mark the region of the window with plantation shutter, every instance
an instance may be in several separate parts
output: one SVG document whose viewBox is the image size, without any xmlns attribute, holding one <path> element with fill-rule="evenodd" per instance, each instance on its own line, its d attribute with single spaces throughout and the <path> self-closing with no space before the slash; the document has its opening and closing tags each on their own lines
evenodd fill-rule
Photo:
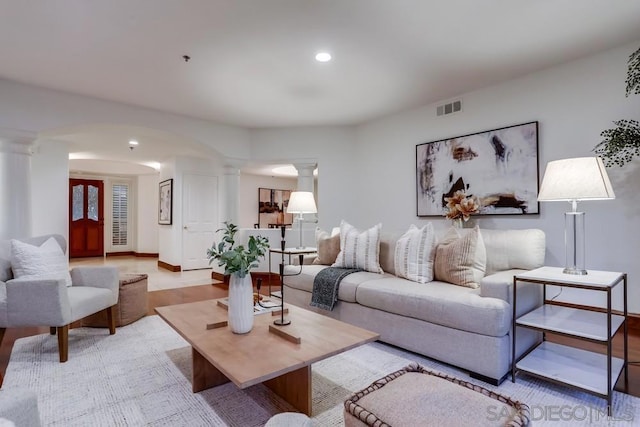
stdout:
<svg viewBox="0 0 640 427">
<path fill-rule="evenodd" d="M 113 184 L 112 191 L 112 215 L 113 219 L 112 232 L 112 246 L 125 246 L 128 242 L 128 209 L 129 187 L 127 184 Z"/>
</svg>

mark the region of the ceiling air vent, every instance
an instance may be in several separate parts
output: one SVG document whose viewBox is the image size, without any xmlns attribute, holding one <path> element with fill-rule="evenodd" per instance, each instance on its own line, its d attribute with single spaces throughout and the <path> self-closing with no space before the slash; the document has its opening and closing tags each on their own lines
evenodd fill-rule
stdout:
<svg viewBox="0 0 640 427">
<path fill-rule="evenodd" d="M 441 116 L 459 112 L 462 110 L 462 100 L 460 99 L 461 100 L 457 100 L 441 105 L 437 106 L 437 116 Z"/>
</svg>

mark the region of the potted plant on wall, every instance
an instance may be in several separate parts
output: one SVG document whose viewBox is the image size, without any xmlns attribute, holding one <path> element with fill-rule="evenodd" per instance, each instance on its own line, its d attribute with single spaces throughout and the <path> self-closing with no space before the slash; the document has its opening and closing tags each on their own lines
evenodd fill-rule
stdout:
<svg viewBox="0 0 640 427">
<path fill-rule="evenodd" d="M 267 238 L 260 236 L 250 236 L 246 248 L 242 245 L 236 245 L 235 238 L 238 228 L 235 224 L 224 221 L 225 227 L 215 232 L 224 231 L 224 236 L 218 244 L 213 243 L 212 247 L 207 250 L 207 257 L 210 265 L 214 260 L 218 260 L 218 266 L 225 266 L 224 275 L 230 275 L 228 305 L 228 323 L 232 332 L 240 334 L 248 333 L 253 328 L 254 312 L 253 285 L 249 271 L 258 266 L 258 261 L 264 257 L 269 245 Z"/>
<path fill-rule="evenodd" d="M 603 160 L 606 166 L 611 166 L 615 165 L 622 166 L 632 160 L 634 156 L 640 156 L 640 123 L 636 120 L 631 119 L 627 120 L 622 120 L 614 121 L 615 128 L 605 130 L 600 135 L 605 139 L 597 145 L 594 150 Z M 628 60 L 628 64 L 627 77 L 625 81 L 626 85 L 626 96 L 628 97 L 631 93 L 640 94 L 640 49 L 631 54 Z"/>
</svg>

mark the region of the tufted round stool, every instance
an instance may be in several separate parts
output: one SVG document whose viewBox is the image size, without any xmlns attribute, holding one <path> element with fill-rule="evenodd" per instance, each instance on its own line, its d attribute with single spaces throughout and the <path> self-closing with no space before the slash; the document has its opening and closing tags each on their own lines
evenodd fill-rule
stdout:
<svg viewBox="0 0 640 427">
<path fill-rule="evenodd" d="M 145 316 L 148 310 L 147 301 L 148 301 L 147 286 L 148 274 L 120 274 L 119 295 L 118 302 L 115 308 L 115 318 L 116 326 L 123 326 L 131 323 Z M 97 327 L 108 327 L 106 314 L 103 310 L 85 318 L 81 322 L 82 326 Z"/>
</svg>

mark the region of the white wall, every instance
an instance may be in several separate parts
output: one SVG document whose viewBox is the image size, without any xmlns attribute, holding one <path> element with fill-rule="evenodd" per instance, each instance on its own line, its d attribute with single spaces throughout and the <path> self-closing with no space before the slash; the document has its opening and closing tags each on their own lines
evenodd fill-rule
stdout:
<svg viewBox="0 0 640 427">
<path fill-rule="evenodd" d="M 68 237 L 68 221 L 69 199 L 68 190 L 69 186 L 68 159 L 68 149 L 65 143 L 53 141 L 41 141 L 35 146 L 31 159 L 31 235 L 38 235 L 54 233 Z"/>
<path fill-rule="evenodd" d="M 159 249 L 158 242 L 159 227 L 158 222 L 158 208 L 159 190 L 158 186 L 159 182 L 158 173 L 151 175 L 141 175 L 137 177 L 137 191 L 136 195 L 137 215 L 135 223 L 137 224 L 137 231 L 136 241 L 137 243 L 136 252 L 145 254 L 158 253 Z"/>
<path fill-rule="evenodd" d="M 355 203 L 356 193 L 361 190 L 354 185 L 354 179 L 360 172 L 354 165 L 354 152 L 355 130 L 351 127 L 302 127 L 286 129 L 264 129 L 251 131 L 251 157 L 253 161 L 275 163 L 316 162 L 318 166 L 317 194 L 319 226 L 329 229 L 338 224 L 343 217 L 348 220 L 356 217 L 359 206 Z"/>
<path fill-rule="evenodd" d="M 159 260 L 174 266 L 182 265 L 182 233 L 183 219 L 182 215 L 183 185 L 183 178 L 185 174 L 197 174 L 218 177 L 218 218 L 222 218 L 225 211 L 224 201 L 226 196 L 223 183 L 224 175 L 224 159 L 210 159 L 186 157 L 177 157 L 161 165 L 159 180 L 173 179 L 173 200 L 172 225 L 159 225 L 159 236 L 158 240 L 159 254 Z"/>
<path fill-rule="evenodd" d="M 241 174 L 240 179 L 239 210 L 239 227 L 244 228 L 253 228 L 254 223 L 258 223 L 258 188 L 268 188 L 286 190 L 296 190 L 297 178 L 277 177 L 261 176 L 250 174 Z"/>
<path fill-rule="evenodd" d="M 463 94 L 463 112 L 438 118 L 433 104 L 358 126 L 355 157 L 352 177 L 355 181 L 353 196 L 358 207 L 357 224 L 363 227 L 382 221 L 384 229 L 402 231 L 411 223 L 422 224 L 431 220 L 438 229 L 450 224 L 443 218 L 416 218 L 415 145 L 422 143 L 537 120 L 539 124 L 539 175 L 541 180 L 547 162 L 555 159 L 595 155 L 591 150 L 601 140 L 599 132 L 612 126 L 612 120 L 627 118 L 640 119 L 640 96 L 624 96 L 627 57 L 640 46 L 637 42 L 593 56 L 475 92 Z M 587 268 L 627 272 L 629 276 L 629 304 L 633 312 L 640 313 L 640 264 L 637 260 L 640 249 L 640 193 L 636 190 L 640 179 L 640 158 L 622 169 L 615 167 L 608 170 L 617 198 L 613 201 L 589 202 L 579 204 L 587 214 Z M 485 228 L 541 228 L 547 235 L 546 264 L 564 266 L 563 212 L 569 209 L 568 203 L 548 203 L 540 204 L 541 215 L 481 217 L 478 224 Z M 562 295 L 571 300 L 573 294 L 565 291 Z"/>
<path fill-rule="evenodd" d="M 171 132 L 212 148 L 225 156 L 245 159 L 249 157 L 248 130 L 204 120 L 104 100 L 26 85 L 0 78 L 0 127 L 24 130 L 39 133 L 67 127 L 100 123 L 139 126 Z"/>
</svg>

